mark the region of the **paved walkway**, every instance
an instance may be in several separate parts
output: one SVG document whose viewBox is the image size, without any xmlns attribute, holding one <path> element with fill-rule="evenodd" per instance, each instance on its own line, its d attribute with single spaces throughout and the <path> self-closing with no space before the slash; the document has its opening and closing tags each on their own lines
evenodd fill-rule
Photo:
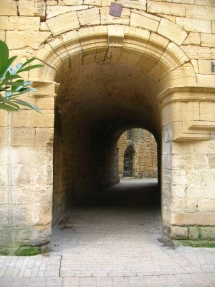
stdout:
<svg viewBox="0 0 215 287">
<path fill-rule="evenodd" d="M 180 247 L 175 248 L 167 242 L 162 241 L 160 231 L 160 204 L 156 181 L 152 182 L 145 180 L 123 180 L 120 184 L 100 194 L 95 198 L 68 212 L 66 216 L 54 230 L 52 240 L 52 250 L 49 254 L 30 257 L 23 257 L 5 256 L 0 257 L 0 286 L 35 286 L 39 287 L 48 286 L 57 287 L 61 286 L 110 287 L 114 286 L 125 287 L 174 287 L 191 287 L 200 286 L 215 287 L 215 249 Z"/>
</svg>

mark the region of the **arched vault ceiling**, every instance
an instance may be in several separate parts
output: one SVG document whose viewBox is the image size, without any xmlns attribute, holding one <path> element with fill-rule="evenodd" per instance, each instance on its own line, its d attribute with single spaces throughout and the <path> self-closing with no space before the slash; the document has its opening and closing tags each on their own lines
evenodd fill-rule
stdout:
<svg viewBox="0 0 215 287">
<path fill-rule="evenodd" d="M 90 64 L 81 66 L 72 72 L 61 75 L 58 80 L 61 84 L 58 99 L 58 110 L 66 117 L 68 122 L 76 121 L 90 129 L 95 133 L 103 133 L 108 129 L 112 129 L 111 133 L 115 132 L 119 133 L 130 127 L 142 127 L 148 129 L 157 136 L 160 134 L 160 112 L 158 102 L 156 97 L 157 91 L 157 82 L 148 74 L 141 71 L 141 69 L 129 67 L 122 64 L 106 63 L 101 64 Z"/>
</svg>

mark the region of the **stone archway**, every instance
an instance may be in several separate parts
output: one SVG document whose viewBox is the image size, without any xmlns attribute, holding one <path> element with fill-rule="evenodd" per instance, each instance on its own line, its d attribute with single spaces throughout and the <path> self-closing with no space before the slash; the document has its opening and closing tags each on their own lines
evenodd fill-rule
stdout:
<svg viewBox="0 0 215 287">
<path fill-rule="evenodd" d="M 171 15 L 168 5 L 177 10 L 178 4 L 170 3 L 154 3 L 144 4 L 133 1 L 123 8 L 122 18 L 109 17 L 109 3 L 96 5 L 79 7 L 77 12 L 69 7 L 56 7 L 54 12 L 48 7 L 48 13 L 57 13 L 52 17 L 47 17 L 46 22 L 40 22 L 34 13 L 24 19 L 29 26 L 33 25 L 31 53 L 35 54 L 39 61 L 45 65 L 40 71 L 31 71 L 30 76 L 38 90 L 31 99 L 43 110 L 43 116 L 39 118 L 27 109 L 20 115 L 7 115 L 2 122 L 5 137 L 1 140 L 4 166 L 9 176 L 3 176 L 2 185 L 7 197 L 7 204 L 1 207 L 2 214 L 6 214 L 2 224 L 8 228 L 1 239 L 3 245 L 15 249 L 21 245 L 46 245 L 50 239 L 52 218 L 55 223 L 65 211 L 68 200 L 79 200 L 90 181 L 92 191 L 99 186 L 103 187 L 115 184 L 118 180 L 115 163 L 117 139 L 122 132 L 130 128 L 137 127 L 148 129 L 156 138 L 159 148 L 159 163 L 162 187 L 162 216 L 164 233 L 174 239 L 200 239 L 215 238 L 213 231 L 215 217 L 214 200 L 215 196 L 214 191 L 215 119 L 213 111 L 215 103 L 213 78 L 205 67 L 213 57 L 212 49 L 208 48 L 213 46 L 206 34 L 194 36 L 193 20 L 172 17 L 162 13 L 163 5 Z M 29 40 L 24 36 L 26 32 L 7 31 L 7 40 L 12 48 L 16 34 L 20 37 L 14 49 L 28 46 Z M 180 3 L 180 7 L 184 7 L 183 18 L 186 10 L 195 19 L 192 10 L 195 5 L 188 5 Z M 214 20 L 214 13 L 207 13 L 213 9 L 198 7 L 203 9 L 203 16 Z M 54 185 L 54 220 L 52 216 L 52 189 Z M 205 52 L 203 60 L 207 59 L 207 64 L 193 53 L 193 46 L 196 55 Z M 12 22 L 5 21 L 5 30 L 11 29 Z M 204 47 L 194 46 L 200 37 Z M 210 33 L 212 23 L 203 27 Z M 67 196 L 72 185 L 74 192 L 73 196 Z M 11 15 L 17 15 L 16 7 Z M 80 166 L 80 162 L 86 162 L 85 166 Z M 1 37 L 6 35 L 3 30 Z M 52 172 L 54 164 L 54 179 Z"/>
<path fill-rule="evenodd" d="M 118 182 L 117 168 L 114 159 L 115 155 L 114 151 L 118 136 L 126 129 L 134 127 L 146 128 L 153 133 L 159 144 L 159 150 L 161 155 L 161 136 L 162 132 L 161 113 L 161 107 L 157 98 L 158 94 L 163 90 L 182 83 L 187 85 L 191 84 L 195 85 L 195 76 L 192 66 L 184 52 L 174 43 L 160 35 L 156 34 L 152 31 L 118 25 L 111 25 L 107 26 L 82 28 L 78 31 L 73 31 L 62 34 L 60 38 L 54 39 L 40 49 L 36 57 L 46 64 L 40 75 L 32 75 L 40 81 L 42 74 L 50 85 L 53 80 L 60 84 L 56 105 L 57 109 L 55 113 L 56 118 L 55 147 L 58 151 L 55 155 L 54 182 L 54 223 L 60 218 L 67 208 L 69 190 L 73 189 L 73 195 L 69 197 L 71 201 L 79 200 L 87 185 L 93 191 L 99 186 L 107 187 Z M 94 167 L 92 162 L 84 169 L 78 167 L 82 171 L 77 174 L 77 162 L 75 168 L 70 164 L 66 164 L 63 154 L 65 150 L 76 150 L 74 138 L 79 146 L 81 134 L 86 135 L 90 129 L 95 141 L 83 137 L 81 142 L 91 142 L 91 152 L 98 143 L 100 150 L 99 154 L 93 156 L 98 159 L 99 165 Z M 68 135 L 66 125 L 72 129 L 72 136 L 68 136 L 68 144 L 63 143 L 63 133 Z M 83 153 L 79 152 L 71 156 L 70 162 L 75 162 L 73 157 L 79 157 L 83 163 L 86 159 Z M 65 179 L 62 177 L 73 172 L 76 176 Z M 106 156 L 105 150 L 112 150 L 110 158 Z M 93 172 L 90 176 L 86 170 L 90 167 Z M 185 37 L 184 31 L 180 29 L 181 38 Z M 78 147 L 83 150 L 87 151 L 87 146 Z M 97 178 L 92 177 L 96 172 Z M 85 125 L 81 120 L 85 118 Z M 63 171 L 61 165 L 65 166 Z M 153 120 L 149 117 L 153 116 Z"/>
</svg>

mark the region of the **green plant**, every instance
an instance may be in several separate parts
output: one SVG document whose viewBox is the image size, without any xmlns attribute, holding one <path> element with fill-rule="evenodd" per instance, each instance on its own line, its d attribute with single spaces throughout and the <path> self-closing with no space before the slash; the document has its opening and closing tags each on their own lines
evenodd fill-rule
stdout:
<svg viewBox="0 0 215 287">
<path fill-rule="evenodd" d="M 38 112 L 40 112 L 39 108 L 32 104 L 22 100 L 18 99 L 19 96 L 25 93 L 32 91 L 36 91 L 37 90 L 31 87 L 32 81 L 28 80 L 24 80 L 19 74 L 22 72 L 28 71 L 32 69 L 38 68 L 44 66 L 40 64 L 34 65 L 28 65 L 36 58 L 32 58 L 28 60 L 23 64 L 18 64 L 13 68 L 12 64 L 17 57 L 18 56 L 14 56 L 9 59 L 9 51 L 8 47 L 5 42 L 0 40 L 0 109 L 8 111 L 16 111 L 20 110 L 20 105 L 28 107 Z"/>
</svg>

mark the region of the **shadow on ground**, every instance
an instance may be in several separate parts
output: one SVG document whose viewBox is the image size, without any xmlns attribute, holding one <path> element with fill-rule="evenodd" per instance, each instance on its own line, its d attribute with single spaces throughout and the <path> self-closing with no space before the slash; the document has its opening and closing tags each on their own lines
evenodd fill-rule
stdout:
<svg viewBox="0 0 215 287">
<path fill-rule="evenodd" d="M 79 206 L 82 207 L 101 207 L 108 208 L 106 207 L 115 208 L 129 208 L 152 209 L 159 209 L 161 204 L 160 195 L 157 179 L 145 180 L 131 180 L 127 179 L 120 182 L 120 183 L 110 188 L 106 189 L 91 197 L 83 201 Z"/>
</svg>

